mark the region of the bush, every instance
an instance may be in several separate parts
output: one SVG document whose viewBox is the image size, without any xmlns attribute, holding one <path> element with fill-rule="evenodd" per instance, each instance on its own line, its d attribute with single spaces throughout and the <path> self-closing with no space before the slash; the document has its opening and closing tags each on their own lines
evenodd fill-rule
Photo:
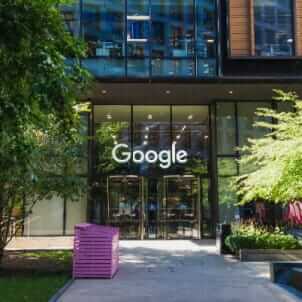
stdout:
<svg viewBox="0 0 302 302">
<path fill-rule="evenodd" d="M 271 231 L 263 227 L 259 227 L 252 224 L 248 225 L 239 225 L 233 227 L 232 235 L 228 236 L 225 242 L 231 251 L 237 254 L 240 249 L 297 249 L 302 248 L 302 247 L 298 240 L 294 236 L 285 234 L 278 228 Z"/>
</svg>

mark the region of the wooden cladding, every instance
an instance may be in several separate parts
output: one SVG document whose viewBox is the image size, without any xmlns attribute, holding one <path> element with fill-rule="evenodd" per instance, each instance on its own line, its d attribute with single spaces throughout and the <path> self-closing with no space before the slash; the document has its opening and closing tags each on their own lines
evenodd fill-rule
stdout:
<svg viewBox="0 0 302 302">
<path fill-rule="evenodd" d="M 302 56 L 302 0 L 296 0 L 295 3 L 295 39 L 296 55 L 298 56 Z"/>
<path fill-rule="evenodd" d="M 229 52 L 231 57 L 251 56 L 255 56 L 255 42 L 254 19 L 254 0 L 228 0 L 228 4 L 229 16 L 228 20 L 229 22 Z M 293 22 L 294 26 L 294 30 L 295 56 L 302 56 L 302 0 L 293 0 L 293 15 L 295 22 Z"/>
<path fill-rule="evenodd" d="M 229 20 L 230 42 L 230 48 L 231 56 L 248 56 L 253 55 L 255 51 L 254 34 L 254 16 L 253 0 L 229 0 Z"/>
</svg>

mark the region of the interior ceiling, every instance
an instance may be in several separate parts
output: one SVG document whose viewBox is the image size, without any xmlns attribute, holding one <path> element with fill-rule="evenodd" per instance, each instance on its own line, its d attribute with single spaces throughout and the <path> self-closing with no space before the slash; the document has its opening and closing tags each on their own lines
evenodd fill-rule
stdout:
<svg viewBox="0 0 302 302">
<path fill-rule="evenodd" d="M 176 104 L 181 105 L 208 104 L 217 101 L 258 101 L 271 100 L 274 94 L 272 89 L 281 89 L 285 91 L 294 91 L 302 97 L 302 84 L 272 83 L 260 83 L 248 84 L 244 83 L 228 84 L 215 83 L 211 84 L 196 83 L 192 84 L 164 83 L 95 83 L 94 87 L 86 98 L 96 104 L 113 104 L 120 105 L 129 104 L 152 105 Z"/>
<path fill-rule="evenodd" d="M 137 105 L 133 107 L 133 116 L 134 122 L 143 122 L 145 123 L 149 121 L 150 123 L 157 122 L 170 122 L 170 105 L 151 105 L 147 106 L 141 105 Z M 130 122 L 131 116 L 131 109 L 129 105 L 95 105 L 94 108 L 94 119 L 96 123 L 112 121 L 125 121 Z M 194 106 L 186 105 L 184 106 L 172 106 L 172 118 L 174 122 L 202 122 L 206 123 L 208 119 L 208 106 Z"/>
</svg>

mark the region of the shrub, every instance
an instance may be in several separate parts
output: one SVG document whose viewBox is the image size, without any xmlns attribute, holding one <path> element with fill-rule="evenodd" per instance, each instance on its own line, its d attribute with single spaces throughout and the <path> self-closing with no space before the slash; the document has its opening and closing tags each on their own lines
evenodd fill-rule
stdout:
<svg viewBox="0 0 302 302">
<path fill-rule="evenodd" d="M 294 236 L 286 234 L 278 228 L 271 231 L 266 228 L 257 226 L 251 224 L 249 225 L 242 225 L 234 226 L 232 231 L 232 235 L 228 236 L 225 242 L 231 251 L 237 254 L 240 249 L 297 249 L 302 248 L 300 243 Z"/>
</svg>

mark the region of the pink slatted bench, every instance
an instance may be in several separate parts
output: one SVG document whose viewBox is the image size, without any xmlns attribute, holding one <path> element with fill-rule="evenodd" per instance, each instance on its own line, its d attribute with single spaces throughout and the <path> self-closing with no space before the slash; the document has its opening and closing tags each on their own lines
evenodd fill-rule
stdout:
<svg viewBox="0 0 302 302">
<path fill-rule="evenodd" d="M 102 226 L 93 224 L 89 224 L 80 224 L 75 226 L 74 248 L 73 265 L 73 278 L 104 278 L 111 279 L 117 271 L 119 266 L 119 229 L 107 226 Z"/>
</svg>

